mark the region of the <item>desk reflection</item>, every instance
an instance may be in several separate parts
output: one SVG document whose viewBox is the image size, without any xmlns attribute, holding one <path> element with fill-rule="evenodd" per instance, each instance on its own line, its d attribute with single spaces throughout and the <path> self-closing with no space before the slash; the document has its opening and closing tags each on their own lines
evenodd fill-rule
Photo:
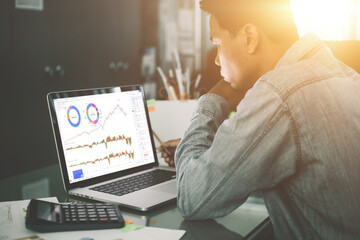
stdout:
<svg viewBox="0 0 360 240">
<path fill-rule="evenodd" d="M 180 229 L 184 230 L 186 231 L 185 235 L 180 240 L 217 240 L 222 239 L 231 240 L 235 240 L 243 239 L 243 236 L 228 229 L 214 220 L 209 220 L 195 221 L 185 220 L 180 224 Z"/>
</svg>

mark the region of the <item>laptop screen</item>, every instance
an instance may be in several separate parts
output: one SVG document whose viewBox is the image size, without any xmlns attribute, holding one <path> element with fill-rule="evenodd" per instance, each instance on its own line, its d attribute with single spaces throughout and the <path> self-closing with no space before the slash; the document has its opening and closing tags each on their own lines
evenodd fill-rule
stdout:
<svg viewBox="0 0 360 240">
<path fill-rule="evenodd" d="M 53 108 L 56 114 L 57 124 L 60 136 L 62 149 L 65 162 L 68 179 L 70 184 L 125 170 L 156 162 L 154 155 L 147 117 L 146 108 L 141 88 L 134 90 L 124 91 L 119 87 L 104 92 L 98 91 L 88 91 L 92 94 L 80 94 L 80 96 L 69 96 L 69 94 L 60 94 L 61 96 L 53 99 Z"/>
</svg>

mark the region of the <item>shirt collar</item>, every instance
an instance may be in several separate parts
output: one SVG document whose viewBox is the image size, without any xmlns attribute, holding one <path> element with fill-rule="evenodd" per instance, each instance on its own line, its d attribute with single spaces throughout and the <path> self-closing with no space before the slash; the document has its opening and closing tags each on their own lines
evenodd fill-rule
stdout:
<svg viewBox="0 0 360 240">
<path fill-rule="evenodd" d="M 277 64 L 275 68 L 281 67 L 283 65 L 294 63 L 306 57 L 306 55 L 310 54 L 320 46 L 325 44 L 320 38 L 313 33 L 308 33 L 293 44 L 285 53 L 281 58 Z"/>
</svg>

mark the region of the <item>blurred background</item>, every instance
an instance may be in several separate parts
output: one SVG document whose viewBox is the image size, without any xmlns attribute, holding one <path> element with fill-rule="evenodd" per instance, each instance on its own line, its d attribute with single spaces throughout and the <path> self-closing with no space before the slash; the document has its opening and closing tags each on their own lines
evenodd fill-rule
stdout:
<svg viewBox="0 0 360 240">
<path fill-rule="evenodd" d="M 0 179 L 57 163 L 57 158 L 45 95 L 51 91 L 135 84 L 143 84 L 148 99 L 168 99 L 167 95 L 158 90 L 165 85 L 156 67 L 160 67 L 167 79 L 175 79 L 175 70 L 180 63 L 183 74 L 189 78 L 189 98 L 196 98 L 205 93 L 220 79 L 219 69 L 214 63 L 216 51 L 209 39 L 208 15 L 200 11 L 198 0 L 65 0 L 59 1 L 45 0 L 0 0 L 0 69 L 2 113 L 1 118 Z M 300 36 L 312 31 L 326 41 L 337 57 L 356 70 L 360 70 L 360 7 L 359 0 L 291 0 L 292 5 Z"/>
</svg>

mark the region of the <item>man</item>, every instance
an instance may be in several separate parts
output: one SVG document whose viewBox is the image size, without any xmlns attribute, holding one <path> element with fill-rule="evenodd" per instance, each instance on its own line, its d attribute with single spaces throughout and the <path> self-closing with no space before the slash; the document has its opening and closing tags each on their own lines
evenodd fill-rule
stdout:
<svg viewBox="0 0 360 240">
<path fill-rule="evenodd" d="M 240 206 L 254 191 L 262 191 L 277 239 L 360 239 L 360 233 L 360 148 L 360 77 L 355 71 L 338 61 L 324 43 L 312 33 L 298 39 L 288 0 L 201 0 L 201 8 L 210 14 L 211 40 L 219 48 L 215 62 L 221 67 L 222 80 L 198 101 L 191 123 L 176 150 L 175 161 L 178 189 L 178 207 L 183 216 L 189 219 L 206 219 L 224 216 Z M 229 113 L 236 108 L 236 115 L 228 120 Z M 173 147 L 177 145 L 176 141 L 171 143 Z"/>
</svg>

